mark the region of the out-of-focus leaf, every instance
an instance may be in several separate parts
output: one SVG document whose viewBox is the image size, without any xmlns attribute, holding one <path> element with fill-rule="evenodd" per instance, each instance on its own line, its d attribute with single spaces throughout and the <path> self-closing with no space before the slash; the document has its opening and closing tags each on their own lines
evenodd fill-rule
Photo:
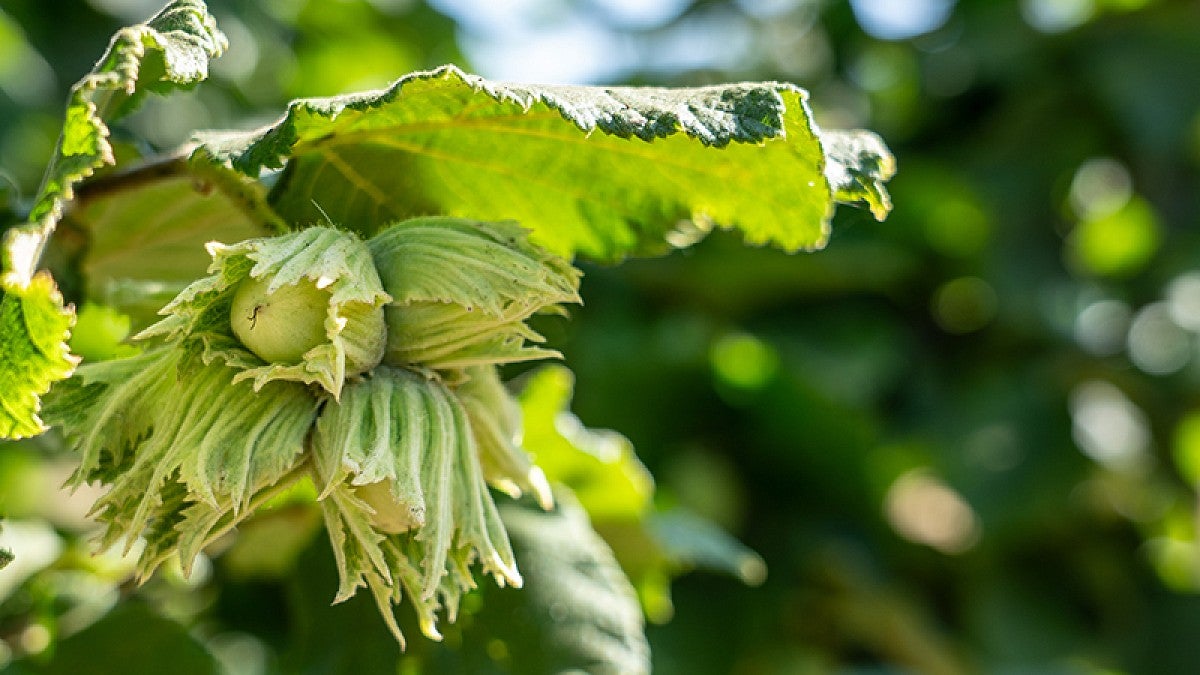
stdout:
<svg viewBox="0 0 1200 675">
<path fill-rule="evenodd" d="M 282 578 L 293 569 L 296 560 L 306 546 L 312 541 L 319 530 L 321 521 L 320 512 L 309 504 L 291 504 L 281 508 L 261 512 L 238 527 L 238 536 L 236 542 L 222 557 L 222 563 L 235 576 L 241 578 Z"/>
<path fill-rule="evenodd" d="M 861 130 L 849 131 L 836 130 L 820 133 L 826 159 L 825 175 L 833 192 L 835 201 L 842 203 L 866 203 L 877 220 L 883 220 L 891 210 L 892 204 L 884 184 L 894 176 L 896 169 L 895 160 L 877 134 Z"/>
<path fill-rule="evenodd" d="M 494 590 L 485 595 L 483 609 L 474 616 L 475 630 L 486 632 L 502 643 L 511 663 L 512 672 L 539 674 L 577 672 L 631 675 L 650 672 L 649 649 L 643 633 L 642 616 L 634 593 L 607 545 L 592 531 L 585 512 L 566 495 L 558 495 L 558 510 L 548 513 L 516 503 L 505 503 L 500 511 L 510 535 L 519 564 L 527 580 L 525 589 Z M 468 631 L 463 638 L 469 640 L 479 637 Z"/>
<path fill-rule="evenodd" d="M 533 374 L 520 395 L 524 424 L 524 446 L 533 456 L 535 464 L 542 468 L 548 480 L 570 486 L 592 520 L 638 520 L 647 512 L 654 489 L 653 478 L 637 458 L 629 441 L 616 432 L 589 430 L 568 410 L 575 380 L 569 370 L 560 366 L 547 366 Z"/>
<path fill-rule="evenodd" d="M 646 615 L 654 622 L 666 622 L 673 613 L 669 592 L 669 580 L 690 569 L 701 568 L 727 573 L 749 584 L 759 584 L 766 576 L 764 560 L 713 523 L 681 511 L 658 513 L 653 503 L 654 480 L 635 454 L 629 440 L 613 431 L 588 429 L 569 409 L 573 391 L 573 375 L 562 366 L 547 366 L 532 374 L 519 397 L 524 421 L 524 445 L 550 482 L 565 485 L 572 490 L 638 590 Z"/>
<path fill-rule="evenodd" d="M 57 644 L 53 657 L 45 664 L 27 660 L 15 664 L 10 672 L 14 675 L 78 675 L 84 673 L 91 675 L 157 675 L 167 672 L 177 675 L 217 675 L 221 671 L 215 658 L 181 625 L 157 614 L 144 604 L 129 602 L 121 604 L 97 623 Z"/>
<path fill-rule="evenodd" d="M 739 579 L 745 584 L 758 585 L 764 581 L 767 573 L 766 565 L 760 556 L 710 521 L 682 510 L 678 509 L 656 515 L 649 518 L 649 526 L 668 558 L 679 564 L 723 572 Z"/>
<path fill-rule="evenodd" d="M 138 348 L 125 342 L 130 332 L 131 323 L 129 317 L 108 306 L 91 303 L 84 305 L 77 313 L 69 344 L 72 353 L 87 361 L 107 360 L 135 355 L 139 352 Z"/>
<path fill-rule="evenodd" d="M 565 257 L 578 253 L 605 260 L 668 250 L 682 221 L 691 220 L 704 231 L 714 225 L 739 229 L 749 244 L 772 244 L 789 251 L 822 248 L 828 235 L 835 201 L 868 201 L 878 217 L 888 210 L 881 183 L 891 175 L 892 159 L 877 136 L 858 132 L 820 135 L 811 120 L 804 90 L 780 83 L 748 83 L 688 89 L 516 85 L 488 81 L 449 66 L 405 76 L 387 89 L 331 98 L 295 100 L 278 124 L 253 132 L 202 135 L 204 147 L 252 177 L 265 168 L 288 166 L 273 194 L 273 202 L 288 221 L 299 223 L 319 222 L 323 211 L 338 222 L 370 235 L 383 223 L 432 212 L 488 220 L 514 219 L 532 230 L 534 241 Z M 821 147 L 826 137 L 836 153 Z"/>
</svg>

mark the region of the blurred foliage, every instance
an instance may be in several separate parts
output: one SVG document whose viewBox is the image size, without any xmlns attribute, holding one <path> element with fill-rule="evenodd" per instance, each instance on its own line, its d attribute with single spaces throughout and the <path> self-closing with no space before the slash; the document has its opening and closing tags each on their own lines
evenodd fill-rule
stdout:
<svg viewBox="0 0 1200 675">
<path fill-rule="evenodd" d="M 818 120 L 829 127 L 866 126 L 881 133 L 899 160 L 892 217 L 877 225 L 865 211 L 840 210 L 827 250 L 799 257 L 747 247 L 720 232 L 683 254 L 585 270 L 584 307 L 570 321 L 539 326 L 577 374 L 573 411 L 585 425 L 620 430 L 657 481 L 656 508 L 682 508 L 724 526 L 764 558 L 770 575 L 758 588 L 702 571 L 672 584 L 674 619 L 647 629 L 656 673 L 903 672 L 1187 673 L 1200 658 L 1200 557 L 1194 525 L 1200 462 L 1200 190 L 1200 8 L 1186 0 L 907 0 L 903 2 L 526 0 L 519 3 L 395 0 L 211 2 L 233 46 L 215 68 L 213 86 L 150 105 L 129 120 L 117 140 L 150 139 L 129 153 L 171 147 L 197 126 L 253 128 L 293 96 L 330 94 L 384 83 L 410 70 L 453 60 L 488 77 L 691 85 L 746 79 L 781 79 L 809 88 Z M 89 555 L 83 497 L 57 491 L 73 459 L 45 437 L 0 452 L 1 540 L 18 558 L 0 573 L 0 657 L 16 659 L 6 672 L 63 672 L 96 637 L 144 630 L 153 637 L 157 658 L 95 650 L 86 672 L 160 672 L 164 653 L 202 673 L 209 657 L 234 674 L 396 672 L 396 648 L 363 597 L 333 608 L 328 551 L 299 537 L 280 546 L 286 564 L 246 563 L 263 551 L 221 556 L 189 583 L 169 574 L 138 589 L 127 585 L 128 563 Z M 74 1 L 5 0 L 0 6 L 0 223 L 26 209 L 55 140 L 66 86 L 86 70 L 115 28 L 153 13 L 157 1 Z M 469 610 L 445 644 L 460 647 L 472 627 Z M 273 516 L 310 528 L 292 505 Z M 503 643 L 487 643 L 494 663 L 505 664 Z"/>
</svg>

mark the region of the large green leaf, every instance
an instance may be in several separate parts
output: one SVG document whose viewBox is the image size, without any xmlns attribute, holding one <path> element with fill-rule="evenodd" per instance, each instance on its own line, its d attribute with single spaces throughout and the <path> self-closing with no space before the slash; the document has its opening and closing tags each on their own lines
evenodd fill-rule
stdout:
<svg viewBox="0 0 1200 675">
<path fill-rule="evenodd" d="M 215 675 L 222 671 L 215 657 L 182 625 L 161 615 L 140 602 L 127 602 L 119 605 L 103 618 L 82 631 L 63 639 L 45 659 L 28 658 L 17 662 L 3 672 L 12 675 L 76 675 L 82 673 L 97 675 L 156 675 L 167 671 L 175 675 Z"/>
<path fill-rule="evenodd" d="M 273 202 L 284 217 L 295 223 L 314 223 L 326 217 L 370 235 L 391 221 L 435 212 L 484 220 L 512 219 L 533 230 L 533 240 L 556 253 L 610 260 L 632 253 L 652 253 L 688 243 L 714 225 L 740 229 L 748 243 L 775 245 L 790 251 L 823 247 L 836 201 L 867 201 L 880 218 L 888 209 L 882 186 L 894 167 L 880 139 L 866 132 L 840 132 L 830 137 L 835 153 L 828 153 L 810 115 L 804 90 L 781 83 L 748 83 L 689 89 L 517 85 L 491 82 L 446 66 L 405 76 L 387 89 L 331 98 L 295 100 L 278 123 L 253 132 L 209 134 L 198 139 L 207 150 L 253 177 L 265 168 L 287 167 L 273 191 Z"/>
<path fill-rule="evenodd" d="M 49 276 L 34 276 L 42 253 L 78 183 L 105 165 L 116 164 L 109 139 L 109 122 L 130 111 L 147 92 L 165 92 L 206 78 L 208 60 L 220 54 L 227 43 L 201 0 L 176 0 L 148 22 L 119 30 L 95 68 L 71 89 L 62 134 L 29 217 L 29 222 L 6 233 L 3 250 L 3 308 L 0 317 L 0 437 L 15 438 L 37 434 L 44 428 L 37 416 L 39 397 L 53 381 L 69 376 L 73 364 L 65 345 L 72 318 Z"/>
</svg>

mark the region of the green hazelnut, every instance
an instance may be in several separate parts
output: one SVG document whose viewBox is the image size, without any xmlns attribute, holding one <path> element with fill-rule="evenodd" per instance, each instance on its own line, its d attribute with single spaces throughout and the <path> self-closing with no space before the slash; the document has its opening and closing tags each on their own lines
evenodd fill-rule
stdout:
<svg viewBox="0 0 1200 675">
<path fill-rule="evenodd" d="M 391 479 L 360 486 L 355 489 L 355 495 L 369 505 L 374 512 L 369 519 L 373 527 L 385 533 L 398 534 L 423 525 L 423 506 L 414 511 L 411 506 L 398 502 L 391 489 Z"/>
<path fill-rule="evenodd" d="M 319 287 L 308 279 L 270 291 L 268 278 L 250 278 L 242 282 L 233 296 L 231 312 L 231 326 L 236 337 L 253 353 L 269 363 L 295 364 L 301 361 L 305 353 L 329 340 L 325 326 L 331 299 L 330 291 Z"/>
</svg>

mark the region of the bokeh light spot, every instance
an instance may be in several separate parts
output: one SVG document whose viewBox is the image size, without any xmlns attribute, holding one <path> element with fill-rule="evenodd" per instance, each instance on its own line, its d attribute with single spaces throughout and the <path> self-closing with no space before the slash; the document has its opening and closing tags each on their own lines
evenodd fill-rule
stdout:
<svg viewBox="0 0 1200 675">
<path fill-rule="evenodd" d="M 1200 332 L 1200 272 L 1189 272 L 1176 277 L 1169 285 L 1166 292 L 1166 300 L 1171 319 L 1182 328 L 1195 332 Z"/>
<path fill-rule="evenodd" d="M 1166 375 L 1176 372 L 1184 367 L 1190 359 L 1193 351 L 1193 343 L 1191 335 L 1174 322 L 1166 303 L 1154 303 L 1141 309 L 1134 318 L 1130 326 L 1128 337 L 1128 347 L 1130 360 L 1144 372 L 1155 375 Z"/>
<path fill-rule="evenodd" d="M 1165 585 L 1179 592 L 1190 593 L 1200 589 L 1200 557 L 1195 543 L 1168 537 L 1156 537 L 1146 543 L 1146 551 L 1159 577 Z"/>
<path fill-rule="evenodd" d="M 875 37 L 886 40 L 903 40 L 930 32 L 944 24 L 952 12 L 954 4 L 951 0 L 851 0 L 851 6 L 858 22 L 863 30 Z"/>
<path fill-rule="evenodd" d="M 932 304 L 934 318 L 942 329 L 952 334 L 964 334 L 976 331 L 986 326 L 996 315 L 998 301 L 996 293 L 985 280 L 975 277 L 961 277 L 943 284 L 934 294 Z"/>
<path fill-rule="evenodd" d="M 1038 30 L 1047 33 L 1057 33 L 1066 31 L 1081 25 L 1091 19 L 1096 9 L 1094 0 L 1022 0 L 1021 7 L 1022 15 L 1029 24 Z"/>
<path fill-rule="evenodd" d="M 1119 353 L 1124 348 L 1131 319 L 1131 310 L 1125 303 L 1115 300 L 1107 299 L 1094 302 L 1086 306 L 1075 318 L 1074 335 L 1077 342 L 1083 349 L 1094 355 L 1101 356 L 1109 356 Z"/>
<path fill-rule="evenodd" d="M 1093 380 L 1079 385 L 1071 392 L 1069 403 L 1072 420 L 1072 435 L 1079 449 L 1091 459 L 1113 470 L 1125 471 L 1139 469 L 1146 460 L 1150 442 L 1149 424 L 1144 412 L 1134 404 L 1115 386 L 1105 381 Z"/>
<path fill-rule="evenodd" d="M 955 257 L 967 257 L 977 254 L 987 245 L 992 233 L 992 225 L 987 215 L 979 205 L 969 199 L 951 196 L 933 207 L 924 222 L 924 234 L 931 247 L 943 254 Z"/>
<path fill-rule="evenodd" d="M 735 333 L 721 337 L 713 343 L 710 352 L 710 363 L 716 377 L 724 384 L 743 390 L 757 390 L 763 388 L 775 375 L 779 366 L 779 357 L 774 348 L 758 338 L 744 333 Z"/>
<path fill-rule="evenodd" d="M 1176 467 L 1183 478 L 1196 486 L 1200 487 L 1200 410 L 1190 412 L 1182 417 L 1175 428 L 1172 450 Z"/>
<path fill-rule="evenodd" d="M 885 497 L 884 512 L 889 523 L 898 535 L 912 542 L 924 544 L 948 554 L 965 552 L 979 539 L 981 527 L 975 512 L 960 494 L 923 469 L 916 469 L 900 476 L 890 487 Z"/>
<path fill-rule="evenodd" d="M 1068 255 L 1070 260 L 1085 273 L 1101 276 L 1131 276 L 1142 270 L 1155 254 L 1162 242 L 1158 218 L 1149 204 L 1140 198 L 1134 197 L 1118 210 L 1103 216 L 1081 221 L 1068 238 Z"/>
<path fill-rule="evenodd" d="M 1073 177 L 1068 198 L 1073 211 L 1081 219 L 1094 219 L 1114 213 L 1126 205 L 1133 196 L 1132 179 L 1126 167 L 1121 163 L 1109 158 L 1093 158 L 1082 164 Z"/>
</svg>

